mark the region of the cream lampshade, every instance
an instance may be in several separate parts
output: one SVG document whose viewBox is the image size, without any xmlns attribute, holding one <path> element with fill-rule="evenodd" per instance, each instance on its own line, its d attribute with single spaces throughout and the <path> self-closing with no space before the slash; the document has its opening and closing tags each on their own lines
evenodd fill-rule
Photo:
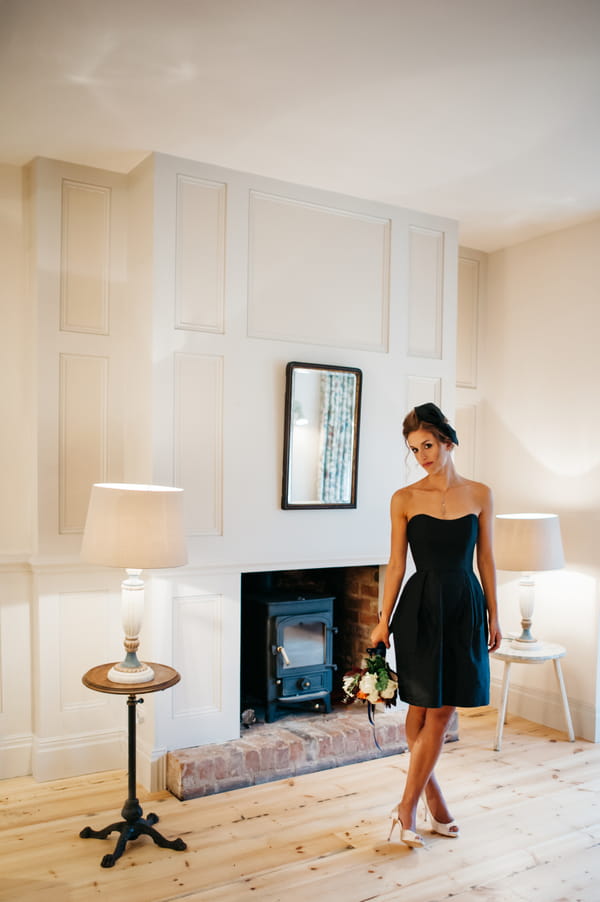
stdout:
<svg viewBox="0 0 600 902">
<path fill-rule="evenodd" d="M 141 577 L 142 570 L 177 567 L 188 562 L 183 521 L 183 489 L 157 485 L 96 484 L 92 487 L 81 551 L 81 558 L 90 563 L 123 568 L 127 571 L 127 577 L 121 584 L 123 626 L 126 655 L 123 661 L 110 670 L 108 676 L 113 682 L 138 683 L 152 680 L 154 675 L 150 666 L 139 662 L 137 656 L 144 604 L 144 583 Z"/>
<path fill-rule="evenodd" d="M 520 571 L 519 595 L 522 631 L 521 635 L 513 640 L 512 646 L 521 649 L 534 648 L 539 644 L 532 634 L 531 629 L 535 598 L 535 587 L 534 572 L 559 569 L 565 565 L 560 530 L 559 517 L 554 514 L 527 513 L 498 515 L 496 521 L 494 548 L 496 565 L 499 570 Z"/>
</svg>

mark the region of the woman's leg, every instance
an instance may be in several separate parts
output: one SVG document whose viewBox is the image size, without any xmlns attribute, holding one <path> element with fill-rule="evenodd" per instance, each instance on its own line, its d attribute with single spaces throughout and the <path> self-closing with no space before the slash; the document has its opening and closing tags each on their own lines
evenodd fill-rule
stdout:
<svg viewBox="0 0 600 902">
<path fill-rule="evenodd" d="M 441 752 L 448 725 L 455 710 L 453 706 L 444 706 L 440 708 L 426 708 L 409 706 L 406 722 L 406 731 L 410 754 L 409 767 L 404 792 L 398 808 L 400 820 L 404 828 L 415 830 L 416 812 L 418 801 L 427 785 L 432 804 L 437 797 L 436 810 L 432 811 L 434 817 L 444 823 L 447 810 L 442 812 L 440 802 L 445 806 L 439 786 L 433 773 L 435 765 Z"/>
<path fill-rule="evenodd" d="M 425 787 L 425 795 L 428 805 L 433 817 L 441 823 L 452 823 L 452 817 L 446 803 L 440 786 L 438 782 L 433 770 Z M 427 708 L 413 706 L 409 706 L 406 719 L 405 728 L 409 750 L 410 752 L 425 722 Z M 454 831 L 460 832 L 457 826 Z"/>
</svg>

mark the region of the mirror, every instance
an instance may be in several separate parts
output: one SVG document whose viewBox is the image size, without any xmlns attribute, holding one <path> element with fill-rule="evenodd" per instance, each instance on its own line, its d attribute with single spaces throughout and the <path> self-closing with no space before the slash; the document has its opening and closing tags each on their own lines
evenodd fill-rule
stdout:
<svg viewBox="0 0 600 902">
<path fill-rule="evenodd" d="M 355 508 L 362 376 L 361 369 L 296 362 L 287 364 L 286 373 L 282 509 Z"/>
</svg>

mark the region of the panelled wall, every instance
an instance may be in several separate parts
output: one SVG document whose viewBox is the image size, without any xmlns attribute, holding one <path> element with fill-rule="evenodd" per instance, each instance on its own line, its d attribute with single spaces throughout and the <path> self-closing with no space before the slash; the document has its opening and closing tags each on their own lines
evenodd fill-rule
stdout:
<svg viewBox="0 0 600 902">
<path fill-rule="evenodd" d="M 400 422 L 413 404 L 434 399 L 452 414 L 455 404 L 456 224 L 426 215 L 155 154 L 127 176 L 38 159 L 30 168 L 31 290 L 37 317 L 37 514 L 31 554 L 24 562 L 14 611 L 1 608 L 10 642 L 22 621 L 31 621 L 32 650 L 25 649 L 33 703 L 3 735 L 3 776 L 16 772 L 14 748 L 30 745 L 32 772 L 41 780 L 121 765 L 125 711 L 121 700 L 90 692 L 79 682 L 85 669 L 120 656 L 119 573 L 92 570 L 79 563 L 78 554 L 91 483 L 106 480 L 175 484 L 183 486 L 190 564 L 175 571 L 149 574 L 142 656 L 178 667 L 183 679 L 174 689 L 146 702 L 140 727 L 140 776 L 147 786 L 161 786 L 167 749 L 231 739 L 239 733 L 240 576 L 244 571 L 385 563 L 388 554 L 390 494 L 407 478 Z M 356 510 L 284 511 L 280 509 L 285 365 L 291 360 L 361 367 L 364 379 Z M 26 684 L 12 692 L 29 697 Z"/>
</svg>

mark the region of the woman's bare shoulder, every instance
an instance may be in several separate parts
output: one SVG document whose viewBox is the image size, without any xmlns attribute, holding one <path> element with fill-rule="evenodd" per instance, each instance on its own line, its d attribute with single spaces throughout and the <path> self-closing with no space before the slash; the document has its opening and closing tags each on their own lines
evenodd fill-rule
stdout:
<svg viewBox="0 0 600 902">
<path fill-rule="evenodd" d="M 492 493 L 490 488 L 486 484 L 472 480 L 465 480 L 466 483 L 474 498 L 481 504 L 482 508 L 488 506 L 492 501 Z"/>
<path fill-rule="evenodd" d="M 391 508 L 394 513 L 408 517 L 409 513 L 414 507 L 416 497 L 422 492 L 425 479 L 419 481 L 398 489 L 393 495 L 391 501 Z"/>
<path fill-rule="evenodd" d="M 394 492 L 391 499 L 391 507 L 393 513 L 400 514 L 405 514 L 406 510 L 410 503 L 412 496 L 412 491 L 413 487 L 412 485 L 406 486 L 399 489 Z"/>
</svg>

